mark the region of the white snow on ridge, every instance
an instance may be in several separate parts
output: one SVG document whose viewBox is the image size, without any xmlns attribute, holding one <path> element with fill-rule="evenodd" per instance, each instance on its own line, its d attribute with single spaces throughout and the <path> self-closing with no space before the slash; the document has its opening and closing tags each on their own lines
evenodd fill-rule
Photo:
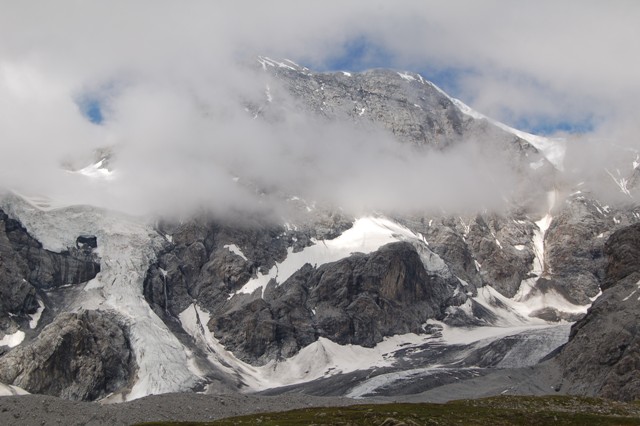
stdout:
<svg viewBox="0 0 640 426">
<path fill-rule="evenodd" d="M 36 328 L 38 324 L 45 307 L 44 303 L 38 297 L 37 301 L 39 306 L 35 314 L 30 315 L 31 319 L 29 322 L 29 326 L 32 330 Z"/>
<path fill-rule="evenodd" d="M 6 334 L 0 341 L 0 346 L 7 346 L 10 348 L 20 345 L 23 341 L 25 337 L 25 332 L 19 330 L 14 333 L 10 334 Z"/>
<path fill-rule="evenodd" d="M 402 79 L 409 81 L 414 81 L 417 79 L 411 75 L 407 73 L 396 72 Z"/>
<path fill-rule="evenodd" d="M 0 396 L 12 396 L 25 395 L 29 395 L 29 392 L 17 386 L 12 385 L 8 385 L 4 383 L 0 383 Z"/>
<path fill-rule="evenodd" d="M 111 171 L 104 167 L 103 168 L 104 159 L 96 163 L 88 166 L 73 173 L 77 173 L 91 178 L 96 178 L 108 180 L 112 180 L 114 177 L 114 172 Z"/>
<path fill-rule="evenodd" d="M 532 134 L 518 130 L 496 120 L 490 118 L 473 109 L 458 99 L 452 98 L 447 95 L 456 106 L 465 114 L 476 119 L 484 119 L 506 131 L 528 142 L 541 152 L 550 163 L 559 170 L 563 171 L 563 164 L 566 151 L 566 140 L 562 138 L 549 138 Z M 536 166 L 535 162 L 533 167 Z"/>
<path fill-rule="evenodd" d="M 385 218 L 364 217 L 357 220 L 352 227 L 333 240 L 314 241 L 314 245 L 296 253 L 290 248 L 286 259 L 281 263 L 276 264 L 267 274 L 259 274 L 257 278 L 252 279 L 234 294 L 250 294 L 261 287 L 263 292 L 270 280 L 275 279 L 280 285 L 305 264 L 318 265 L 336 261 L 349 256 L 354 252 L 369 253 L 375 251 L 385 244 L 406 239 L 417 241 L 422 241 L 419 237 L 407 228 Z"/>
<path fill-rule="evenodd" d="M 246 261 L 248 261 L 247 257 L 244 254 L 239 247 L 234 244 L 233 244 L 224 245 L 223 248 L 225 248 L 229 250 L 231 252 L 239 256 L 245 260 Z"/>
<path fill-rule="evenodd" d="M 233 376 L 239 376 L 247 386 L 246 391 L 258 391 L 276 387 L 306 382 L 320 378 L 354 371 L 366 368 L 389 366 L 393 364 L 392 353 L 409 345 L 419 345 L 434 338 L 431 336 L 421 336 L 414 334 L 399 335 L 387 338 L 371 349 L 355 345 L 340 345 L 322 337 L 315 342 L 303 348 L 293 357 L 279 361 L 273 360 L 263 366 L 254 367 L 238 359 L 223 347 L 206 326 L 210 318 L 209 313 L 194 303 L 184 310 L 179 316 L 183 328 L 194 337 L 196 343 L 207 355 L 210 362 L 224 372 Z"/>
<path fill-rule="evenodd" d="M 630 197 L 632 197 L 630 190 L 628 189 L 629 179 L 621 176 L 620 172 L 621 171 L 617 170 L 617 177 L 613 174 L 607 169 L 605 169 L 606 172 L 612 179 L 619 188 L 622 193 Z"/>
</svg>

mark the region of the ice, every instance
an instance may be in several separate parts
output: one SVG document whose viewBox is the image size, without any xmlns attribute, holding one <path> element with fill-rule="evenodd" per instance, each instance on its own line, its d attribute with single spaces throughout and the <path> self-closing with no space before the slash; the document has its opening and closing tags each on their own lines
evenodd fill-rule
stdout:
<svg viewBox="0 0 640 426">
<path fill-rule="evenodd" d="M 258 57 L 258 61 L 262 66 L 265 71 L 267 66 L 285 68 L 295 71 L 297 71 L 299 67 L 291 61 L 286 60 L 296 66 L 294 66 L 290 65 L 283 62 L 280 62 L 267 57 L 260 56 Z"/>
<path fill-rule="evenodd" d="M 536 330 L 528 330 L 519 334 L 517 343 L 505 354 L 503 359 L 497 365 L 498 368 L 522 368 L 537 364 L 543 358 L 551 352 L 568 341 L 571 327 L 571 324 L 562 324 L 557 326 L 547 327 Z"/>
<path fill-rule="evenodd" d="M 345 396 L 349 398 L 353 398 L 358 399 L 375 393 L 379 389 L 401 381 L 409 380 L 413 380 L 439 373 L 466 370 L 470 369 L 460 368 L 454 369 L 434 367 L 428 367 L 426 368 L 421 368 L 398 371 L 378 375 L 364 381 L 351 389 Z"/>
<path fill-rule="evenodd" d="M 634 295 L 637 291 L 638 290 L 634 290 L 633 292 L 623 299 L 623 301 L 626 301 Z M 640 282 L 639 280 L 636 284 L 636 285 L 639 291 L 640 289 Z M 640 299 L 640 298 L 638 299 L 639 301 Z"/>
<path fill-rule="evenodd" d="M 342 74 L 348 77 L 350 77 L 353 75 L 349 72 L 343 71 L 341 71 Z"/>
<path fill-rule="evenodd" d="M 37 301 L 39 306 L 35 314 L 30 315 L 31 319 L 29 322 L 29 326 L 32 330 L 36 328 L 38 324 L 42 314 L 45 308 L 45 304 L 38 298 Z"/>
<path fill-rule="evenodd" d="M 477 271 L 479 272 L 481 268 L 481 264 L 476 260 L 474 258 L 474 263 L 476 270 Z"/>
<path fill-rule="evenodd" d="M 238 359 L 230 352 L 223 347 L 207 327 L 210 317 L 209 313 L 194 303 L 178 315 L 183 328 L 188 334 L 192 336 L 197 347 L 201 349 L 206 355 L 209 362 L 223 372 L 233 376 L 239 376 L 248 387 L 252 389 L 260 387 L 258 379 L 256 379 L 257 371 L 254 367 Z"/>
<path fill-rule="evenodd" d="M 532 240 L 532 244 L 534 252 L 534 259 L 531 268 L 531 278 L 522 281 L 517 293 L 513 299 L 520 302 L 527 299 L 533 290 L 538 279 L 544 274 L 545 264 L 545 249 L 544 240 L 546 232 L 549 228 L 553 219 L 551 212 L 557 201 L 557 195 L 556 191 L 550 191 L 547 195 L 547 203 L 548 211 L 546 215 L 539 220 L 535 222 L 537 229 L 534 230 L 534 234 Z"/>
<path fill-rule="evenodd" d="M 229 250 L 231 252 L 239 256 L 245 260 L 246 261 L 248 261 L 247 257 L 244 254 L 239 247 L 234 244 L 229 244 L 231 245 L 224 245 L 223 248 L 225 248 Z"/>
<path fill-rule="evenodd" d="M 416 78 L 407 73 L 402 73 L 398 72 L 397 74 L 402 78 L 408 81 L 415 81 L 416 79 Z"/>
<path fill-rule="evenodd" d="M 506 131 L 513 134 L 522 139 L 528 142 L 541 152 L 550 163 L 559 170 L 563 171 L 563 166 L 566 149 L 566 140 L 562 138 L 549 138 L 528 133 L 515 129 L 500 122 L 490 118 L 476 111 L 458 99 L 452 98 L 445 94 L 458 108 L 465 114 L 476 119 L 484 119 Z"/>
<path fill-rule="evenodd" d="M 356 220 L 352 227 L 333 240 L 312 240 L 315 244 L 295 254 L 292 248 L 289 248 L 287 258 L 282 262 L 277 264 L 266 274 L 260 274 L 242 287 L 236 294 L 242 293 L 250 294 L 259 288 L 263 291 L 272 278 L 281 284 L 305 264 L 318 265 L 336 261 L 346 257 L 355 252 L 368 253 L 375 251 L 387 243 L 403 240 L 417 241 L 424 244 L 420 238 L 407 228 L 385 218 L 377 217 L 364 217 Z M 435 257 L 425 254 L 423 259 L 436 261 Z M 441 269 L 440 265 L 434 267 Z"/>
<path fill-rule="evenodd" d="M 95 178 L 108 180 L 112 180 L 115 176 L 114 172 L 107 169 L 108 168 L 103 167 L 104 159 L 92 164 L 84 168 L 72 173 L 77 173 L 91 178 Z"/>
<path fill-rule="evenodd" d="M 621 176 L 619 171 L 617 171 L 617 177 L 612 174 L 608 169 L 605 169 L 605 170 L 616 184 L 619 188 L 621 192 L 630 197 L 632 197 L 632 196 L 629 189 L 628 190 L 629 179 L 626 178 Z"/>
<path fill-rule="evenodd" d="M 0 341 L 0 346 L 7 346 L 10 348 L 17 346 L 22 343 L 25 337 L 25 332 L 19 330 L 14 333 L 10 334 L 6 334 Z"/>
<path fill-rule="evenodd" d="M 388 366 L 392 364 L 392 360 L 387 354 L 402 348 L 407 344 L 421 344 L 429 337 L 410 334 L 386 338 L 372 349 L 354 345 L 340 345 L 325 338 L 321 338 L 302 349 L 294 356 L 284 360 L 272 361 L 263 366 L 254 367 L 238 359 L 223 347 L 206 326 L 210 318 L 209 313 L 196 304 L 192 304 L 179 315 L 182 326 L 194 339 L 198 347 L 206 353 L 210 362 L 218 368 L 228 374 L 241 377 L 248 390 L 255 391 L 309 381 L 328 376 L 355 371 L 363 368 Z"/>
<path fill-rule="evenodd" d="M 151 225 L 139 219 L 101 209 L 84 206 L 69 207 L 46 212 L 38 209 L 16 196 L 7 196 L 0 201 L 3 210 L 23 224 L 30 234 L 40 241 L 46 249 L 58 252 L 74 246 L 76 237 L 83 234 L 96 235 L 98 242 L 101 271 L 69 307 L 71 311 L 86 309 L 95 309 L 113 312 L 128 326 L 130 340 L 138 367 L 137 379 L 126 398 L 130 400 L 153 394 L 188 391 L 201 381 L 200 377 L 188 368 L 188 355 L 186 349 L 152 310 L 143 296 L 143 280 L 150 263 L 155 259 L 155 253 L 163 247 L 164 239 L 154 231 Z"/>
<path fill-rule="evenodd" d="M 4 384 L 5 383 L 0 383 L 0 396 L 8 396 L 27 395 L 30 393 L 29 392 L 17 386 Z"/>
</svg>

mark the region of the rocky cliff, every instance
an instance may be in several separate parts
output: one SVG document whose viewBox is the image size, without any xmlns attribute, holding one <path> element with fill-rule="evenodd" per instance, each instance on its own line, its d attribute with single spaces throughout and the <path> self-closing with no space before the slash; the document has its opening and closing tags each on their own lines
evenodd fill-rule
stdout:
<svg viewBox="0 0 640 426">
<path fill-rule="evenodd" d="M 566 341 L 566 322 L 580 319 L 595 299 L 592 309 L 573 329 L 571 339 L 560 355 L 572 392 L 625 399 L 636 398 L 635 327 L 640 276 L 636 246 L 640 209 L 631 191 L 625 203 L 607 204 L 587 187 L 576 188 L 534 139 L 480 116 L 418 75 L 386 70 L 357 73 L 315 73 L 292 63 L 259 58 L 265 92 L 246 102 L 246 113 L 268 125 L 300 110 L 322 122 L 377 129 L 420 155 L 446 155 L 461 146 L 475 145 L 477 152 L 505 166 L 517 181 L 515 193 L 505 194 L 505 209 L 389 211 L 348 212 L 260 185 L 233 171 L 247 190 L 279 199 L 286 208 L 269 216 L 240 212 L 232 217 L 218 217 L 205 213 L 179 220 L 134 218 L 90 207 L 41 210 L 15 195 L 2 203 L 21 207 L 0 212 L 0 381 L 37 392 L 73 399 L 136 398 L 152 393 L 198 390 L 207 392 L 256 391 L 282 386 L 305 386 L 339 394 L 413 392 L 483 373 L 482 368 L 529 367 Z M 118 169 L 116 154 L 109 166 Z M 617 191 L 617 182 L 606 182 Z"/>
<path fill-rule="evenodd" d="M 627 401 L 637 400 L 640 396 L 640 298 L 640 224 L 636 224 L 613 233 L 606 243 L 604 253 L 607 260 L 605 281 L 603 287 L 603 294 L 595 301 L 585 317 L 576 323 L 572 328 L 569 341 L 557 358 L 564 369 L 567 390 L 571 392 Z"/>
</svg>

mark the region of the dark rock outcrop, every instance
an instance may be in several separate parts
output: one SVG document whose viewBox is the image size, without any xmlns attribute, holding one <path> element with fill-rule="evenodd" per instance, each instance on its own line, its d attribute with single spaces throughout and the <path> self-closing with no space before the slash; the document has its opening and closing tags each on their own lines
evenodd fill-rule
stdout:
<svg viewBox="0 0 640 426">
<path fill-rule="evenodd" d="M 0 332 L 11 333 L 30 319 L 28 315 L 35 313 L 38 308 L 37 295 L 38 290 L 49 290 L 69 284 L 77 284 L 93 279 L 100 270 L 100 266 L 92 252 L 93 244 L 85 244 L 78 248 L 73 247 L 63 253 L 55 253 L 44 249 L 40 243 L 29 235 L 23 226 L 0 210 Z"/>
<path fill-rule="evenodd" d="M 121 389 L 128 385 L 134 374 L 136 366 L 127 335 L 127 331 L 112 314 L 99 311 L 85 311 L 78 313 L 62 313 L 44 329 L 35 340 L 17 347 L 0 359 L 0 382 L 16 385 L 32 393 L 47 394 L 73 400 L 95 400 Z"/>
<path fill-rule="evenodd" d="M 271 359 L 291 356 L 301 348 L 323 336 L 339 344 L 356 344 L 371 348 L 386 336 L 408 333 L 423 333 L 422 325 L 430 318 L 443 318 L 445 308 L 449 305 L 458 281 L 427 273 L 415 248 L 408 242 L 389 243 L 372 254 L 354 254 L 347 258 L 315 268 L 307 264 L 278 287 L 272 280 L 262 296 L 260 289 L 251 295 L 234 297 L 222 310 L 212 315 L 209 326 L 227 348 L 246 361 L 263 364 Z"/>
<path fill-rule="evenodd" d="M 563 388 L 570 392 L 628 401 L 640 398 L 640 223 L 615 232 L 605 244 L 605 253 L 607 260 L 607 274 L 603 294 L 595 301 L 585 317 L 572 327 L 570 339 L 557 358 L 564 371 L 565 384 Z"/>
<path fill-rule="evenodd" d="M 194 220 L 171 229 L 161 230 L 164 234 L 170 235 L 173 243 L 166 251 L 160 254 L 158 260 L 150 269 L 145 279 L 144 290 L 145 298 L 160 316 L 176 317 L 195 300 L 208 310 L 215 311 L 226 301 L 230 293 L 239 289 L 256 273 L 267 273 L 276 263 L 285 260 L 289 250 L 297 252 L 312 244 L 312 238 L 320 240 L 334 238 L 350 227 L 352 223 L 336 212 L 315 212 L 307 217 L 307 221 L 294 228 L 287 228 L 268 221 L 245 219 L 237 223 L 223 223 L 210 220 Z M 242 257 L 230 249 L 233 245 L 243 253 Z"/>
</svg>

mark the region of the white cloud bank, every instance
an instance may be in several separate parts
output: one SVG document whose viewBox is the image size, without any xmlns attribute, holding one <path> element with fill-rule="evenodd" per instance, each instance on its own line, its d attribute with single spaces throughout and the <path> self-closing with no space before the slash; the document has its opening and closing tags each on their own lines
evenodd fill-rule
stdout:
<svg viewBox="0 0 640 426">
<path fill-rule="evenodd" d="M 333 201 L 356 208 L 401 205 L 411 208 L 437 205 L 456 206 L 452 200 L 464 198 L 471 203 L 488 203 L 510 188 L 498 164 L 479 165 L 472 153 L 424 159 L 397 147 L 386 135 L 365 133 L 337 124 L 328 127 L 302 116 L 293 116 L 274 127 L 251 121 L 238 101 L 264 92 L 264 83 L 240 65 L 260 54 L 290 58 L 321 67 L 343 53 L 347 43 L 362 37 L 389 53 L 389 67 L 420 69 L 466 69 L 458 83 L 464 100 L 487 115 L 510 120 L 595 117 L 597 125 L 593 137 L 617 138 L 636 148 L 639 123 L 635 117 L 640 106 L 640 58 L 635 52 L 640 35 L 640 3 L 633 1 L 590 2 L 552 1 L 353 1 L 349 2 L 249 1 L 136 1 L 3 2 L 0 16 L 0 185 L 51 194 L 71 202 L 88 202 L 119 208 L 161 209 L 171 205 L 204 202 L 225 208 L 256 208 L 260 203 L 249 189 L 241 189 L 230 177 L 236 169 L 267 187 L 281 187 L 320 199 L 333 197 Z M 118 183 L 81 181 L 60 170 L 60 163 L 86 160 L 97 147 L 118 145 Z M 83 116 L 76 101 L 88 93 L 102 97 L 105 119 L 103 126 L 93 125 Z"/>
</svg>

